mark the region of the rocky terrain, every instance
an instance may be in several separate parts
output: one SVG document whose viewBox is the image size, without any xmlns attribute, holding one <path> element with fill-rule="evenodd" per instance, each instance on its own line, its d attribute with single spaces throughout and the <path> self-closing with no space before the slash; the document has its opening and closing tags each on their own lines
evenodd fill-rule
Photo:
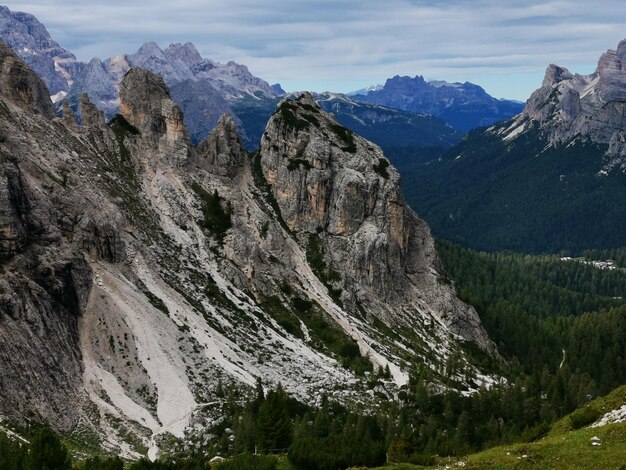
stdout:
<svg viewBox="0 0 626 470">
<path fill-rule="evenodd" d="M 600 58 L 595 72 L 589 75 L 573 74 L 565 68 L 553 64 L 548 67 L 541 87 L 532 94 L 523 112 L 505 126 L 500 126 L 492 131 L 499 133 L 504 139 L 511 141 L 526 131 L 539 127 L 551 145 L 562 144 L 571 144 L 575 141 L 587 141 L 608 146 L 605 153 L 604 165 L 600 170 L 601 174 L 606 174 L 616 167 L 626 172 L 626 39 L 619 43 L 616 50 L 609 50 Z"/>
<path fill-rule="evenodd" d="M 20 12 L 11 12 L 6 6 L 0 6 L 0 35 L 5 43 L 9 45 L 46 83 L 50 92 L 55 100 L 59 100 L 63 98 L 72 84 L 74 74 L 79 70 L 81 64 L 77 61 L 74 55 L 62 47 L 52 39 L 45 27 L 31 14 Z"/>
<path fill-rule="evenodd" d="M 420 114 L 432 115 L 442 119 L 458 130 L 467 131 L 474 128 L 487 126 L 515 115 L 523 109 L 523 103 L 507 100 L 499 100 L 489 95 L 479 86 L 468 82 L 462 83 L 450 83 L 443 81 L 432 81 L 428 82 L 421 76 L 410 77 L 406 76 L 396 76 L 387 80 L 383 87 L 376 87 L 365 94 L 354 95 L 353 99 Z"/>
<path fill-rule="evenodd" d="M 458 300 L 450 282 L 443 274 L 428 227 L 404 202 L 397 173 L 378 147 L 342 127 L 307 94 L 281 103 L 265 129 L 258 154 L 247 154 L 231 117 L 222 116 L 208 138 L 197 146 L 191 145 L 181 109 L 174 103 L 164 80 L 146 69 L 131 68 L 119 79 L 120 114 L 108 123 L 86 94 L 79 99 L 80 125 L 67 105 L 62 118 L 56 118 L 44 83 L 3 44 L 0 71 L 0 337 L 0 414 L 13 421 L 40 420 L 127 456 L 148 455 L 212 438 L 202 431 L 219 419 L 225 399 L 216 392 L 221 384 L 236 388 L 245 398 L 260 377 L 266 385 L 282 383 L 287 392 L 307 403 L 316 403 L 324 393 L 341 402 L 371 410 L 382 397 L 391 398 L 408 380 L 408 369 L 419 366 L 432 369 L 432 386 L 470 391 L 493 380 L 473 366 L 462 346 L 468 340 L 490 354 L 497 354 L 472 308 Z M 449 377 L 444 365 L 452 353 L 467 365 Z M 371 390 L 368 376 L 387 367 L 391 376 Z"/>
</svg>

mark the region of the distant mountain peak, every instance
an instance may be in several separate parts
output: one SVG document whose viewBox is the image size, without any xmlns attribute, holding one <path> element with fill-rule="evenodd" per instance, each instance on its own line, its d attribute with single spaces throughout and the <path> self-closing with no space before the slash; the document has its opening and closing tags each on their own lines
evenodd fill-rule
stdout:
<svg viewBox="0 0 626 470">
<path fill-rule="evenodd" d="M 442 80 L 426 81 L 422 75 L 417 75 L 413 77 L 397 75 L 386 80 L 385 85 L 379 89 L 369 91 L 364 95 L 356 95 L 360 100 L 410 112 L 432 115 L 443 119 L 459 130 L 466 131 L 476 127 L 486 126 L 501 120 L 507 119 L 520 112 L 524 108 L 519 103 L 507 100 L 500 100 L 492 97 L 480 86 L 469 82 L 459 83 L 449 83 Z"/>
<path fill-rule="evenodd" d="M 72 81 L 71 77 L 78 66 L 75 56 L 54 41 L 43 24 L 38 21 L 32 14 L 21 12 L 13 12 L 5 6 L 0 6 L 0 35 L 6 44 L 14 50 L 46 83 L 52 95 L 65 96 L 61 92 L 65 93 L 69 90 Z"/>
<path fill-rule="evenodd" d="M 515 138 L 536 125 L 551 145 L 565 144 L 575 139 L 587 139 L 594 143 L 608 146 L 605 156 L 606 161 L 600 173 L 605 173 L 616 167 L 626 170 L 626 64 L 626 40 L 622 40 L 616 49 L 610 49 L 600 57 L 596 71 L 588 75 L 573 74 L 565 68 L 552 64 L 548 66 L 542 86 L 531 95 L 523 112 L 511 122 L 497 128 L 497 132 L 509 140 Z"/>
</svg>

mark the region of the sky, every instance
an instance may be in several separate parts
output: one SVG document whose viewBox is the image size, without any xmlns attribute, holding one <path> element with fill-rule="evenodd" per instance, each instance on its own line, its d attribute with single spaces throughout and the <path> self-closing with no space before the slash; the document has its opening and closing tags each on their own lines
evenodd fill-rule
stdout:
<svg viewBox="0 0 626 470">
<path fill-rule="evenodd" d="M 517 0 L 265 0 L 108 0 L 26 0 L 7 3 L 11 10 L 32 13 L 45 25 L 55 40 L 82 60 L 135 52 L 144 42 L 154 41 L 164 48 L 175 42 L 193 42 L 203 56 L 221 62 L 233 61 L 247 65 L 252 73 L 272 83 L 278 82 L 288 91 L 302 90 L 347 92 L 380 83 L 395 75 L 424 76 L 427 80 L 468 81 L 480 85 L 495 97 L 524 100 L 540 85 L 547 65 L 553 63 L 567 67 L 573 72 L 584 74 L 593 72 L 600 54 L 615 47 L 626 35 L 626 11 L 623 0 Z"/>
</svg>

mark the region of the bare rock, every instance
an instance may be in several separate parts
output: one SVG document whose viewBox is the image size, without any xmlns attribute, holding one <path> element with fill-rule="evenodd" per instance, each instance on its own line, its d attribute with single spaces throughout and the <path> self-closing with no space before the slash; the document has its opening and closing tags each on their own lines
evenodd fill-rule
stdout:
<svg viewBox="0 0 626 470">
<path fill-rule="evenodd" d="M 220 117 L 217 125 L 206 140 L 197 146 L 196 156 L 193 160 L 194 164 L 216 175 L 233 178 L 241 169 L 247 160 L 247 156 L 240 137 L 237 132 L 236 125 L 232 118 L 229 114 L 225 114 Z"/>
<path fill-rule="evenodd" d="M 120 85 L 120 112 L 129 123 L 138 129 L 143 136 L 161 149 L 163 154 L 175 154 L 177 160 L 186 158 L 186 152 L 189 139 L 187 131 L 183 121 L 183 114 L 179 107 L 171 100 L 168 88 L 162 78 L 151 72 L 138 68 L 132 68 L 125 76 Z"/>
<path fill-rule="evenodd" d="M 0 41 L 0 95 L 5 97 L 14 104 L 25 110 L 45 117 L 51 119 L 55 117 L 55 112 L 46 86 L 43 82 L 7 45 Z"/>
</svg>

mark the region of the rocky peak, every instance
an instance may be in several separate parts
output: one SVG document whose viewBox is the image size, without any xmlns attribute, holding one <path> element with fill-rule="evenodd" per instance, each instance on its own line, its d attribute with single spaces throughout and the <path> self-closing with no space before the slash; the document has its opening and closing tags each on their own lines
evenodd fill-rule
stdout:
<svg viewBox="0 0 626 470">
<path fill-rule="evenodd" d="M 120 99 L 120 113 L 128 122 L 139 130 L 149 141 L 158 145 L 164 153 L 175 152 L 187 146 L 188 138 L 187 131 L 183 122 L 183 113 L 170 97 L 168 88 L 162 78 L 150 71 L 139 68 L 131 68 L 121 81 L 119 93 Z"/>
<path fill-rule="evenodd" d="M 96 105 L 91 102 L 87 93 L 82 93 L 79 103 L 79 109 L 82 125 L 86 128 L 94 128 L 103 127 L 105 124 L 105 120 L 104 113 L 98 109 Z"/>
<path fill-rule="evenodd" d="M 165 49 L 164 54 L 171 58 L 180 60 L 189 66 L 193 66 L 203 62 L 204 60 L 200 54 L 197 49 L 191 42 L 188 42 L 184 44 L 177 43 L 169 45 L 167 49 Z"/>
<path fill-rule="evenodd" d="M 523 133 L 527 129 L 536 127 L 551 145 L 562 145 L 577 139 L 583 139 L 606 147 L 605 160 L 600 173 L 605 174 L 613 168 L 619 167 L 626 171 L 626 137 L 624 129 L 626 128 L 626 39 L 620 42 L 616 50 L 608 50 L 599 59 L 597 69 L 593 74 L 585 75 L 573 74 L 563 67 L 552 65 L 548 67 L 542 86 L 531 95 L 523 112 L 514 119 L 503 126 L 496 126 L 495 130 L 508 140 Z"/>
<path fill-rule="evenodd" d="M 49 96 L 49 92 L 46 86 L 43 82 L 27 65 L 24 61 L 15 54 L 11 48 L 7 46 L 4 42 L 0 41 L 0 94 L 7 99 L 19 107 L 27 111 L 44 116 L 49 119 L 55 118 L 55 111 Z"/>
<path fill-rule="evenodd" d="M 563 67 L 558 66 L 551 63 L 547 68 L 545 74 L 542 84 L 542 86 L 549 86 L 551 87 L 565 80 L 573 78 L 573 76 L 569 70 Z"/>
<path fill-rule="evenodd" d="M 343 291 L 341 301 L 346 305 L 358 305 L 364 297 L 379 299 L 368 306 L 386 322 L 410 324 L 418 313 L 399 307 L 395 313 L 388 310 L 391 305 L 419 305 L 416 294 L 438 306 L 436 316 L 454 332 L 474 341 L 487 350 L 491 346 L 475 312 L 456 300 L 452 289 L 437 281 L 440 265 L 428 226 L 404 203 L 399 175 L 376 145 L 354 134 L 337 123 L 332 115 L 321 109 L 309 93 L 305 93 L 296 100 L 283 100 L 267 126 L 261 142 L 261 168 L 285 223 L 298 239 L 309 247 L 317 243 L 326 255 L 324 262 L 340 275 L 336 287 Z"/>
<path fill-rule="evenodd" d="M 12 12 L 3 5 L 0 9 L 0 36 L 43 80 L 52 94 L 69 90 L 69 81 L 68 77 L 77 64 L 76 58 L 69 52 L 61 47 L 53 40 L 43 24 L 38 21 L 33 15 L 21 12 Z"/>
<path fill-rule="evenodd" d="M 197 146 L 197 154 L 193 161 L 195 165 L 217 175 L 232 178 L 237 174 L 247 160 L 247 156 L 240 137 L 237 131 L 236 124 L 230 114 L 226 113 L 219 118 L 216 126 L 211 132 L 207 139 Z"/>
<path fill-rule="evenodd" d="M 626 100 L 626 39 L 620 42 L 616 50 L 609 50 L 600 57 L 596 72 L 599 77 L 597 88 L 597 93 L 601 100 L 605 102 L 616 100 Z"/>
<path fill-rule="evenodd" d="M 161 49 L 155 42 L 151 41 L 142 44 L 136 53 L 136 55 L 140 56 L 149 57 L 156 57 L 161 58 L 165 56 L 164 52 Z"/>
<path fill-rule="evenodd" d="M 62 104 L 62 120 L 68 127 L 75 128 L 77 124 L 76 116 L 68 101 L 64 100 Z"/>
</svg>

